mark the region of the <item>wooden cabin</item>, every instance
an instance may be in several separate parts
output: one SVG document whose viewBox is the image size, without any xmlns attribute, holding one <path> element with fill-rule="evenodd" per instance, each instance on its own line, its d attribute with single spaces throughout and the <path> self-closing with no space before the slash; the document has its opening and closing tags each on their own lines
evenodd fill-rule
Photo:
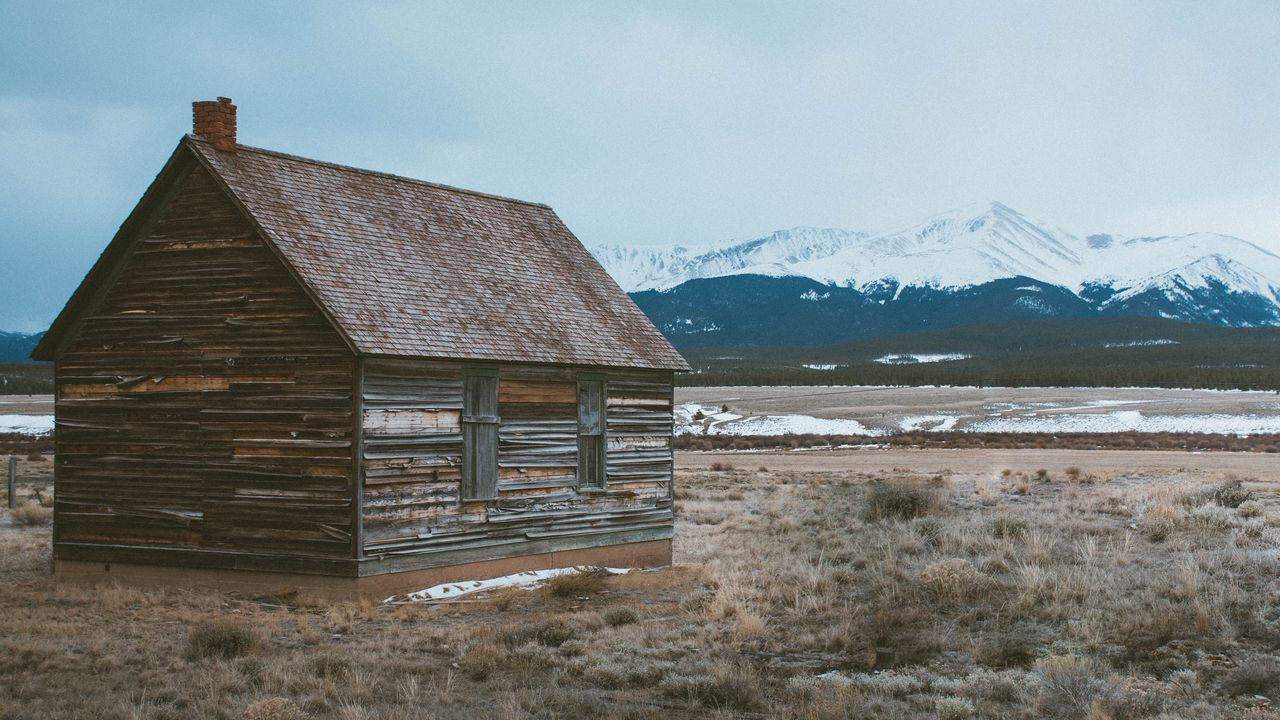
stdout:
<svg viewBox="0 0 1280 720">
<path fill-rule="evenodd" d="M 185 136 L 32 355 L 56 363 L 54 572 L 68 579 L 200 584 L 247 590 L 295 589 L 339 596 L 386 594 L 457 580 L 569 565 L 652 566 L 670 564 L 672 529 L 673 372 L 689 369 L 682 358 L 547 206 L 243 146 L 236 143 L 235 105 L 221 98 L 194 104 L 195 133 Z"/>
</svg>

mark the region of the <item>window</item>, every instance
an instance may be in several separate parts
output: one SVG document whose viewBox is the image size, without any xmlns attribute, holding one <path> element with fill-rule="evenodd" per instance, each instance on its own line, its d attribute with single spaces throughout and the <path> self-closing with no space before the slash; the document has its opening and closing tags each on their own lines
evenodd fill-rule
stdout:
<svg viewBox="0 0 1280 720">
<path fill-rule="evenodd" d="M 463 479 L 462 498 L 466 500 L 495 498 L 497 494 L 498 404 L 498 378 L 495 370 L 468 370 L 464 376 L 464 406 L 462 419 L 463 439 Z"/>
<path fill-rule="evenodd" d="M 604 488 L 606 479 L 606 435 L 605 384 L 603 379 L 583 378 L 578 381 L 578 482 L 580 487 Z"/>
</svg>

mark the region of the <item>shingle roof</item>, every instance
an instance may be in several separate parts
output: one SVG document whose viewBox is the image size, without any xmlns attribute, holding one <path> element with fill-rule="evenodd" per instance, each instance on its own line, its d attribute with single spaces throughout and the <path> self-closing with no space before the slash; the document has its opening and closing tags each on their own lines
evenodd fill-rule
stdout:
<svg viewBox="0 0 1280 720">
<path fill-rule="evenodd" d="M 359 352 L 386 355 L 686 370 L 685 361 L 579 242 L 549 207 L 380 173 L 331 164 L 243 146 L 235 152 L 221 151 L 193 135 L 183 140 L 222 182 L 275 246 Z"/>
</svg>

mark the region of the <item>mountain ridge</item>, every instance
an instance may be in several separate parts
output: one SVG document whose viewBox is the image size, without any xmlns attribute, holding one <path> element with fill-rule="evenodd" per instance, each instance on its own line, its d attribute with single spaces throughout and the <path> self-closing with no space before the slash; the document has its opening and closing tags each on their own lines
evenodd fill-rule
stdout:
<svg viewBox="0 0 1280 720">
<path fill-rule="evenodd" d="M 616 245 L 595 246 L 593 253 L 628 292 L 669 289 L 691 279 L 740 274 L 807 277 L 823 283 L 857 287 L 891 278 L 905 286 L 965 287 L 1004 277 L 1025 276 L 1078 291 L 1087 284 L 1103 282 L 1133 285 L 1147 278 L 1161 276 L 1216 256 L 1243 265 L 1255 276 L 1247 288 L 1254 293 L 1269 292 L 1280 303 L 1280 256 L 1244 239 L 1212 232 L 1132 237 L 1108 233 L 1079 236 L 1028 217 L 997 200 L 954 208 L 902 229 L 884 233 L 800 226 L 747 240 L 718 243 L 630 248 Z M 921 261 L 943 259 L 954 261 L 947 267 L 930 271 Z M 1135 268 L 1123 273 L 1115 273 L 1117 266 Z M 1153 253 L 1154 248 L 1170 252 Z"/>
<path fill-rule="evenodd" d="M 1280 326 L 1280 256 L 1246 240 L 1209 231 L 1173 236 L 1078 235 L 1027 217 L 1003 203 L 994 201 L 956 208 L 894 232 L 880 233 L 800 226 L 749 240 L 706 245 L 647 248 L 598 247 L 594 252 L 608 271 L 676 344 L 704 346 L 717 343 L 812 344 L 798 328 L 743 321 L 743 313 L 770 316 L 777 322 L 800 323 L 810 333 L 847 333 L 847 339 L 933 327 L 958 312 L 980 312 L 992 320 L 1022 318 L 1035 311 L 1044 317 L 1159 317 L 1231 327 Z M 795 296 L 787 279 L 813 282 Z M 713 281 L 715 297 L 709 297 L 707 281 Z M 811 303 L 806 311 L 797 301 Z"/>
</svg>

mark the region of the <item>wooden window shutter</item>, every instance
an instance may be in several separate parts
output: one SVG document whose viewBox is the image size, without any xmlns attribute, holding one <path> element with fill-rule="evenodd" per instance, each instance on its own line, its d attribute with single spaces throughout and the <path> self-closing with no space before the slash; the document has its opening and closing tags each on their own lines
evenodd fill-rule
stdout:
<svg viewBox="0 0 1280 720">
<path fill-rule="evenodd" d="M 464 452 L 462 497 L 467 500 L 490 499 L 497 496 L 498 407 L 498 378 L 495 371 L 467 371 L 464 380 L 464 407 L 462 420 Z"/>
<path fill-rule="evenodd" d="M 604 488 L 606 480 L 606 444 L 607 428 L 605 386 L 603 379 L 587 378 L 578 381 L 578 481 L 580 487 L 591 487 Z"/>
</svg>

